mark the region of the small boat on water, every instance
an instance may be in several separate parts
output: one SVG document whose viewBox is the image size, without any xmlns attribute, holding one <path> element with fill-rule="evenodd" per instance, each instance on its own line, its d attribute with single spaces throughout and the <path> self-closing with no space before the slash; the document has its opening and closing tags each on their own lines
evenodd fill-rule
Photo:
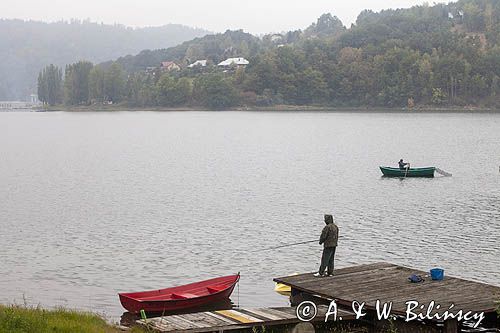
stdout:
<svg viewBox="0 0 500 333">
<path fill-rule="evenodd" d="M 155 313 L 170 312 L 200 307 L 205 305 L 223 300 L 228 299 L 233 291 L 236 284 L 240 277 L 239 273 L 235 275 L 226 276 L 180 286 L 157 290 L 127 293 L 119 293 L 120 302 L 125 309 L 132 313 L 138 313 L 142 310 Z"/>
<path fill-rule="evenodd" d="M 437 169 L 435 167 L 413 168 L 403 169 L 390 167 L 386 167 L 380 166 L 380 169 L 385 177 L 402 177 L 400 178 L 408 177 L 427 177 L 431 178 L 434 177 L 434 173 Z"/>
</svg>

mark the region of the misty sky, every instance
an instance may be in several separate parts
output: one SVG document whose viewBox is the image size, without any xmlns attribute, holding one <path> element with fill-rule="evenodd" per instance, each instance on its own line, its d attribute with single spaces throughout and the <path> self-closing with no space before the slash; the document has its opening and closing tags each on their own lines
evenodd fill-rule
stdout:
<svg viewBox="0 0 500 333">
<path fill-rule="evenodd" d="M 323 13 L 330 12 L 339 17 L 348 27 L 354 21 L 361 10 L 370 9 L 378 11 L 382 9 L 408 7 L 426 2 L 422 0 L 304 0 L 297 1 L 293 0 L 252 0 L 248 1 L 236 0 L 212 0 L 208 1 L 196 0 L 52 0 L 0 0 L 0 18 L 16 18 L 48 21 L 75 18 L 107 23 L 119 23 L 130 26 L 155 26 L 171 23 L 176 23 L 203 28 L 216 32 L 221 32 L 227 29 L 243 29 L 248 32 L 257 34 L 293 30 L 306 27 Z M 432 3 L 449 1 L 428 1 Z"/>
</svg>

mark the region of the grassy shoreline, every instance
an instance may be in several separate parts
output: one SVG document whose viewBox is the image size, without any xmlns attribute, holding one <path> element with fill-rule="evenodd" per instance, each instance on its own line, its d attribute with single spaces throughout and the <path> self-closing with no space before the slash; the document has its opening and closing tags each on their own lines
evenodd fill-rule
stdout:
<svg viewBox="0 0 500 333">
<path fill-rule="evenodd" d="M 423 106 L 410 109 L 406 108 L 389 108 L 363 107 L 342 107 L 320 106 L 308 105 L 310 106 L 288 105 L 277 105 L 265 107 L 235 107 L 224 111 L 243 111 L 266 112 L 334 112 L 357 113 L 500 113 L 500 109 L 496 108 L 470 107 L 439 107 Z M 125 104 L 118 104 L 114 105 L 103 105 L 73 106 L 59 105 L 47 107 L 38 110 L 43 111 L 91 112 L 102 111 L 142 111 L 165 112 L 196 111 L 215 111 L 199 107 L 131 107 Z"/>
<path fill-rule="evenodd" d="M 30 333 L 34 332 L 41 333 L 111 333 L 124 332 L 118 326 L 109 324 L 104 318 L 95 313 L 59 308 L 52 310 L 43 309 L 39 307 L 29 307 L 13 305 L 6 306 L 0 304 L 0 333 Z M 133 327 L 127 332 L 136 333 L 147 332 L 139 327 Z"/>
</svg>

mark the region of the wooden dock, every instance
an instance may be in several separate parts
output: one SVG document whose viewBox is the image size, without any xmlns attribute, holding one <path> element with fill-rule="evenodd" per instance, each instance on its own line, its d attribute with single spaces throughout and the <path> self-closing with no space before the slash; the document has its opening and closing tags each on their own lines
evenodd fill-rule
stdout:
<svg viewBox="0 0 500 333">
<path fill-rule="evenodd" d="M 336 300 L 337 304 L 350 308 L 353 301 L 365 302 L 367 310 L 374 311 L 377 299 L 383 303 L 392 301 L 392 313 L 398 315 L 405 315 L 407 307 L 406 302 L 413 300 L 427 306 L 433 301 L 440 305 L 440 309 L 431 312 L 441 314 L 453 304 L 453 313 L 459 310 L 470 311 L 477 313 L 494 314 L 500 297 L 500 287 L 490 285 L 447 276 L 441 281 L 434 281 L 429 277 L 429 273 L 388 263 L 376 263 L 335 270 L 334 277 L 315 278 L 312 273 L 278 278 L 273 280 L 292 287 L 292 297 L 299 294 L 314 295 L 327 300 Z M 459 325 L 456 321 L 445 321 L 445 332 L 457 332 L 454 327 Z M 425 282 L 417 283 L 411 283 L 407 278 L 413 274 L 418 274 L 425 278 Z M 414 313 L 425 313 L 426 309 L 417 308 Z"/>
<path fill-rule="evenodd" d="M 142 320 L 138 320 L 137 323 L 159 332 L 187 332 L 191 333 L 208 332 L 216 332 L 251 329 L 253 327 L 267 326 L 265 327 L 297 324 L 300 322 L 296 315 L 296 308 L 290 307 L 282 307 L 280 308 L 255 308 L 251 309 L 243 308 L 216 311 L 164 316 Z M 327 306 L 318 306 L 318 314 L 313 321 L 324 321 L 327 310 Z M 337 314 L 346 321 L 355 319 L 354 313 L 342 310 Z"/>
</svg>

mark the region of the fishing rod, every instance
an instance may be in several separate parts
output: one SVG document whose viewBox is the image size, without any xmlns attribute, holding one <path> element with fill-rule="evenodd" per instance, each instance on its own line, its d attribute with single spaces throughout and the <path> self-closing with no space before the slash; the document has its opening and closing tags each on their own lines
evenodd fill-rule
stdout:
<svg viewBox="0 0 500 333">
<path fill-rule="evenodd" d="M 305 244 L 316 242 L 318 242 L 318 240 L 316 239 L 314 240 L 307 241 L 295 243 L 282 245 L 268 248 L 260 249 L 254 251 L 250 251 L 253 253 L 254 252 L 258 252 L 272 250 L 280 248 L 288 247 L 293 246 Z"/>
<path fill-rule="evenodd" d="M 282 248 L 287 247 L 312 243 L 317 242 L 320 240 L 318 239 L 314 239 L 316 240 L 312 240 L 301 242 L 289 244 L 286 244 L 278 246 L 268 248 L 253 250 L 255 251 L 250 251 L 250 253 L 265 251 Z M 341 235 L 339 235 L 339 239 L 345 238 L 345 236 Z"/>
</svg>

